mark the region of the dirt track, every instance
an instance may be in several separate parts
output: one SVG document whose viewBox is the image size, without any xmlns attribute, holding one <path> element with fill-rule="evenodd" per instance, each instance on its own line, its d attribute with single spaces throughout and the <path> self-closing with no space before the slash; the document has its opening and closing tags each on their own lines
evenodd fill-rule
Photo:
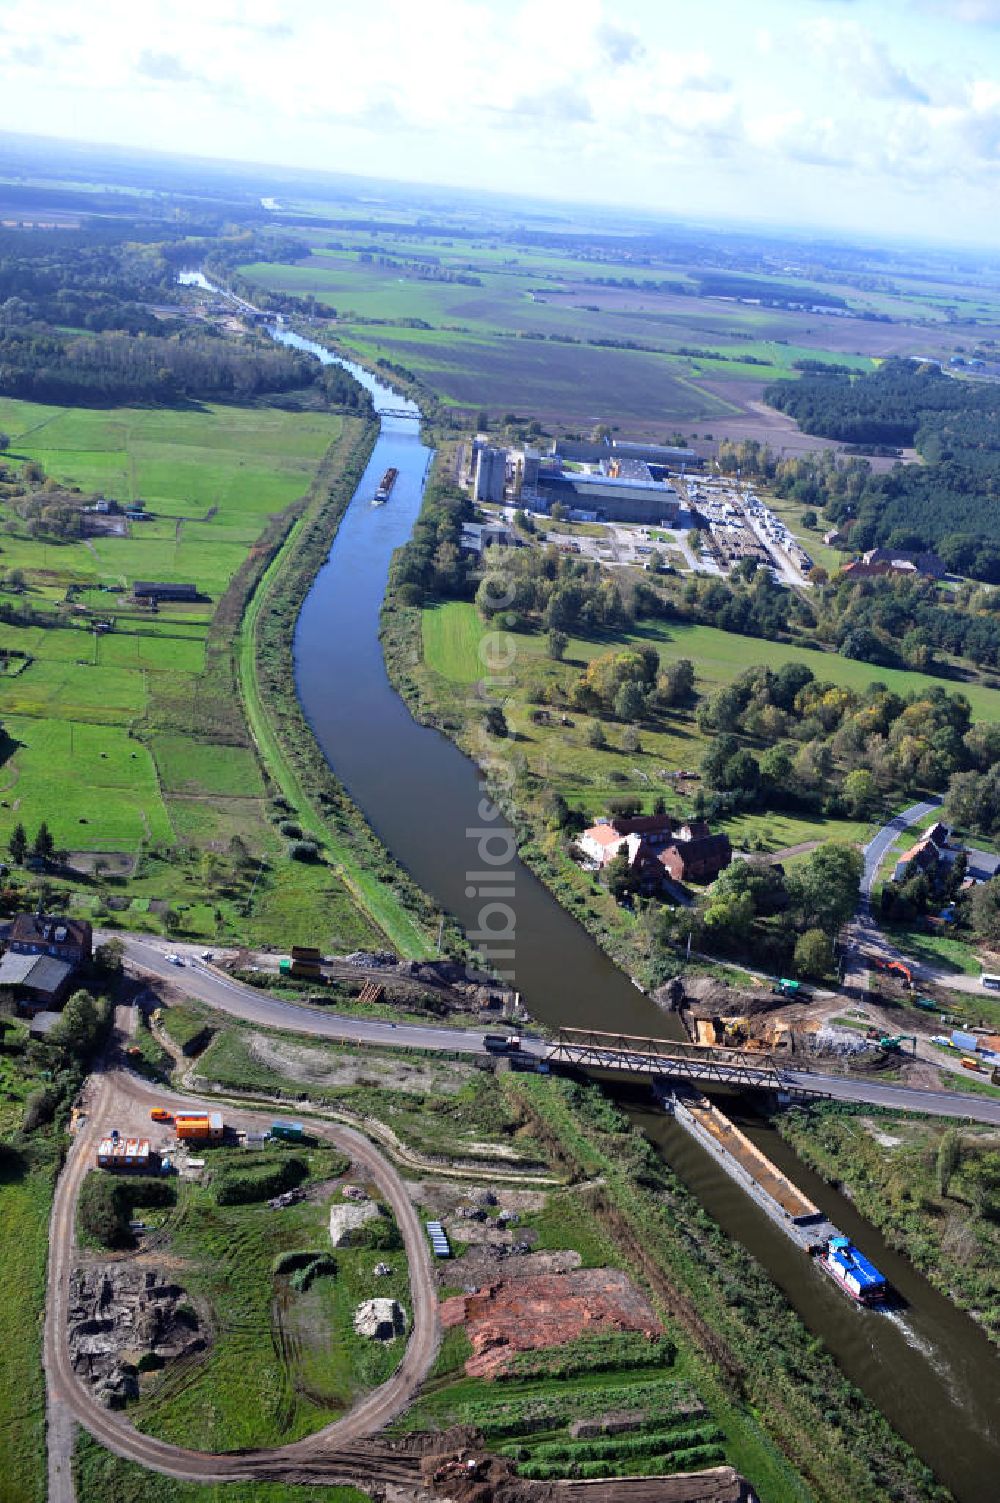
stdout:
<svg viewBox="0 0 1000 1503">
<path fill-rule="evenodd" d="M 85 1100 L 87 1118 L 71 1148 L 55 1194 L 51 1219 L 44 1353 L 46 1376 L 56 1415 L 71 1415 L 108 1449 L 153 1470 L 189 1481 L 225 1481 L 253 1477 L 290 1481 L 414 1483 L 414 1463 L 393 1453 L 392 1447 L 359 1445 L 386 1425 L 409 1405 L 436 1357 L 440 1334 L 436 1297 L 427 1240 L 400 1176 L 363 1135 L 347 1127 L 313 1123 L 316 1134 L 345 1152 L 366 1171 L 392 1209 L 404 1239 L 409 1265 L 413 1325 L 405 1356 L 389 1381 L 360 1400 L 348 1414 L 312 1435 L 287 1446 L 228 1455 L 210 1455 L 170 1444 L 138 1432 L 122 1414 L 105 1410 L 73 1373 L 67 1342 L 69 1280 L 74 1260 L 74 1222 L 80 1186 L 92 1163 L 102 1128 L 148 1125 L 148 1109 L 154 1102 L 190 1108 L 195 1100 L 152 1087 L 127 1072 L 110 1067 L 95 1074 L 88 1084 Z M 259 1128 L 272 1120 L 263 1113 L 232 1111 L 226 1115 L 235 1127 Z"/>
</svg>

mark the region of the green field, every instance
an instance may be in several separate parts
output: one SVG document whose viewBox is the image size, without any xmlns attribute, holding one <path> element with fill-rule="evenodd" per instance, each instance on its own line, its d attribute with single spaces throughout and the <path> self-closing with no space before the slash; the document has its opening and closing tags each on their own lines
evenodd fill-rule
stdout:
<svg viewBox="0 0 1000 1503">
<path fill-rule="evenodd" d="M 367 897 L 379 897 L 387 926 L 404 923 L 374 878 L 336 862 L 298 863 L 287 858 L 289 837 L 277 828 L 291 806 L 277 806 L 245 724 L 233 670 L 233 645 L 252 548 L 280 516 L 308 490 L 322 460 L 331 484 L 364 430 L 358 420 L 330 413 L 212 406 L 183 409 L 69 409 L 0 400 L 0 430 L 11 434 L 8 468 L 36 460 L 53 479 L 126 502 L 143 499 L 149 520 L 130 522 L 124 536 L 97 534 L 63 542 L 27 526 L 17 513 L 18 496 L 0 481 L 0 601 L 32 619 L 0 624 L 0 650 L 14 653 L 0 675 L 0 849 L 19 822 L 31 838 L 45 820 L 55 841 L 93 880 L 72 881 L 65 900 L 96 922 L 114 922 L 159 933 L 169 913 L 174 930 L 211 942 L 229 934 L 251 944 L 309 942 L 346 950 L 377 943 L 381 933 L 366 917 Z M 197 603 L 164 603 L 153 613 L 133 601 L 130 588 L 137 578 L 195 583 L 203 597 Z M 423 953 L 424 944 L 406 933 L 410 953 Z M 20 590 L 9 578 L 15 568 L 23 574 Z"/>
<path fill-rule="evenodd" d="M 939 687 L 966 695 L 970 703 L 974 720 L 1000 720 L 1000 691 L 979 684 L 950 682 L 911 670 L 885 668 L 814 649 L 735 635 L 710 626 L 651 623 L 628 635 L 603 637 L 599 640 L 570 639 L 565 661 L 578 666 L 613 648 L 646 643 L 656 645 L 663 660 L 687 657 L 695 664 L 700 693 L 733 680 L 746 669 L 763 663 L 776 669 L 789 662 L 800 662 L 811 668 L 818 679 L 861 692 L 875 679 L 902 694 Z M 482 623 L 473 604 L 466 602 L 449 602 L 426 609 L 421 619 L 426 664 L 443 677 L 457 683 L 472 683 L 484 675 L 479 658 L 479 642 L 489 628 Z M 534 657 L 544 657 L 545 638 L 523 634 L 514 638 L 519 652 Z"/>
</svg>

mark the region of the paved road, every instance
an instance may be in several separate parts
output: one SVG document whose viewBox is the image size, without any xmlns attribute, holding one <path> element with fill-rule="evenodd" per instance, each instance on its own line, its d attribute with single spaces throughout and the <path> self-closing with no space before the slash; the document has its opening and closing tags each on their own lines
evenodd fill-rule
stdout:
<svg viewBox="0 0 1000 1503">
<path fill-rule="evenodd" d="M 890 822 L 883 826 L 864 849 L 865 866 L 861 884 L 861 910 L 865 915 L 870 912 L 871 890 L 882 862 L 889 851 L 903 831 L 940 807 L 941 801 L 938 797 L 912 805 L 896 816 Z"/>
<path fill-rule="evenodd" d="M 481 1030 L 431 1027 L 343 1016 L 287 1002 L 228 978 L 194 959 L 179 969 L 165 960 L 163 947 L 127 936 L 125 943 L 126 958 L 133 967 L 179 986 L 190 995 L 234 1017 L 268 1027 L 283 1028 L 331 1040 L 421 1050 L 447 1050 L 472 1055 L 485 1055 Z M 789 1084 L 841 1099 L 1000 1124 L 1000 1100 L 956 1092 L 928 1092 L 901 1086 L 888 1086 L 866 1079 L 824 1075 L 811 1072 L 788 1072 Z M 541 1061 L 547 1058 L 551 1048 L 545 1039 L 522 1033 L 522 1051 Z"/>
<path fill-rule="evenodd" d="M 400 1464 L 387 1456 L 380 1459 L 369 1449 L 359 1460 L 356 1444 L 382 1429 L 408 1406 L 435 1361 L 440 1337 L 437 1300 L 427 1239 L 401 1177 L 367 1138 L 347 1127 L 314 1122 L 311 1129 L 359 1163 L 392 1209 L 404 1240 L 410 1275 L 411 1333 L 401 1365 L 387 1382 L 362 1399 L 347 1415 L 311 1436 L 283 1447 L 216 1456 L 191 1450 L 138 1433 L 122 1415 L 105 1410 L 73 1372 L 67 1340 L 70 1277 L 75 1257 L 74 1222 L 80 1186 L 92 1164 L 100 1134 L 113 1124 L 125 1130 L 149 1126 L 149 1106 L 162 1103 L 190 1109 L 197 1099 L 156 1088 L 123 1070 L 106 1065 L 89 1079 L 85 1099 L 87 1116 L 71 1148 L 56 1189 L 51 1218 L 44 1351 L 48 1385 L 64 1424 L 72 1416 L 107 1448 L 146 1467 L 184 1480 L 223 1481 L 249 1477 L 356 1482 L 366 1475 L 392 1480 Z M 231 1109 L 226 1116 L 236 1128 L 266 1127 L 269 1115 Z"/>
<path fill-rule="evenodd" d="M 171 983 L 184 992 L 233 1017 L 262 1026 L 289 1030 L 341 1042 L 370 1043 L 427 1050 L 452 1050 L 469 1054 L 484 1053 L 482 1031 L 385 1021 L 342 1015 L 289 1002 L 230 978 L 194 957 L 193 947 L 182 948 L 118 934 L 124 945 L 125 959 L 135 969 Z M 185 964 L 180 968 L 165 960 L 166 953 L 184 954 Z"/>
</svg>

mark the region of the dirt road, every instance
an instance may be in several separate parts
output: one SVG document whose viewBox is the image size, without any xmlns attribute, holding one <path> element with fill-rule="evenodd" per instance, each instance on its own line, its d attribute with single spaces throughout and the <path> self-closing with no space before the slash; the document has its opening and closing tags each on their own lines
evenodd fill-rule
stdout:
<svg viewBox="0 0 1000 1503">
<path fill-rule="evenodd" d="M 111 1066 L 92 1075 L 83 1097 L 86 1118 L 72 1146 L 56 1189 L 51 1219 L 44 1357 L 53 1426 L 71 1429 L 75 1419 L 112 1452 L 175 1478 L 196 1481 L 225 1481 L 253 1477 L 290 1481 L 357 1482 L 359 1477 L 404 1483 L 413 1480 L 413 1465 L 388 1446 L 358 1445 L 384 1427 L 409 1405 L 434 1362 L 441 1338 L 428 1242 L 399 1174 L 363 1135 L 347 1127 L 312 1122 L 311 1129 L 360 1164 L 393 1210 L 405 1244 L 409 1267 L 413 1327 L 402 1362 L 388 1382 L 361 1399 L 349 1413 L 313 1435 L 284 1447 L 215 1456 L 169 1444 L 138 1432 L 124 1415 L 104 1409 L 77 1378 L 71 1364 L 67 1339 L 70 1276 L 74 1262 L 74 1222 L 81 1182 L 92 1165 L 100 1133 L 111 1126 L 149 1129 L 149 1107 L 159 1102 L 191 1110 L 197 1099 L 154 1088 L 125 1071 Z M 266 1114 L 234 1110 L 226 1115 L 235 1127 L 260 1129 L 272 1120 Z"/>
</svg>

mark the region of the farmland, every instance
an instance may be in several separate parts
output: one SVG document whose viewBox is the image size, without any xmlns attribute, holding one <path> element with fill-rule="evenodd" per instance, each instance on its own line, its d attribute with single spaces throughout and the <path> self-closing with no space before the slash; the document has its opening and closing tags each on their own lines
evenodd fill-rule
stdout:
<svg viewBox="0 0 1000 1503">
<path fill-rule="evenodd" d="M 944 359 L 961 346 L 961 322 L 996 329 L 1000 303 L 991 289 L 967 296 L 941 276 L 898 275 L 898 286 L 876 289 L 849 277 L 754 273 L 752 277 L 713 277 L 699 260 L 665 248 L 636 257 L 626 234 L 617 255 L 602 242 L 596 255 L 584 236 L 565 231 L 566 247 L 537 245 L 507 229 L 499 243 L 491 227 L 455 238 L 425 227 L 326 231 L 302 225 L 311 253 L 295 262 L 248 262 L 239 269 L 249 289 L 306 299 L 342 348 L 369 365 L 384 361 L 411 375 L 450 414 L 467 421 L 483 409 L 495 417 L 512 410 L 557 426 L 616 425 L 629 436 L 665 439 L 677 427 L 711 424 L 715 438 L 742 422 L 777 437 L 782 425 L 755 404 L 766 381 L 794 374 L 803 360 L 870 370 L 884 355 L 931 352 Z M 840 303 L 854 316 L 809 311 L 809 304 Z M 766 303 L 798 293 L 805 304 L 798 310 Z"/>
<path fill-rule="evenodd" d="M 0 430 L 10 435 L 6 488 L 0 483 L 0 603 L 9 613 L 0 631 L 6 671 L 0 675 L 0 713 L 4 734 L 0 772 L 0 846 L 21 823 L 32 836 L 44 820 L 74 869 L 71 902 L 95 920 L 157 930 L 165 923 L 206 940 L 234 931 L 252 942 L 314 942 L 347 949 L 371 942 L 376 934 L 357 899 L 365 874 L 355 870 L 350 888 L 329 864 L 285 860 L 286 837 L 275 827 L 288 813 L 272 806 L 273 783 L 246 731 L 229 664 L 229 644 L 265 533 L 271 553 L 282 538 L 281 518 L 321 474 L 331 484 L 366 431 L 360 420 L 327 412 L 227 407 L 85 410 L 0 400 Z M 17 481 L 42 472 L 53 483 L 145 508 L 145 515 L 65 538 L 24 520 L 17 509 Z M 131 587 L 139 579 L 196 585 L 198 600 L 161 603 L 154 611 L 134 600 Z M 370 882 L 387 928 L 398 920 L 392 903 Z"/>
</svg>

